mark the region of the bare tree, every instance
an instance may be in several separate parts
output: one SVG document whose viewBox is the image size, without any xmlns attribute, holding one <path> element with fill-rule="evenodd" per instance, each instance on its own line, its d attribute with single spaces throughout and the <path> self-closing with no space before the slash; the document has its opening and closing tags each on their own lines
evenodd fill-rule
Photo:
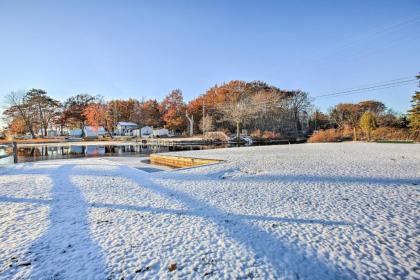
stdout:
<svg viewBox="0 0 420 280">
<path fill-rule="evenodd" d="M 188 121 L 189 133 L 190 136 L 193 136 L 194 132 L 194 117 L 193 115 L 189 116 L 188 111 L 187 109 L 186 111 L 186 117 Z"/>
<path fill-rule="evenodd" d="M 17 118 L 21 118 L 24 122 L 33 139 L 37 138 L 34 132 L 34 125 L 37 121 L 34 107 L 32 103 L 28 102 L 28 97 L 25 92 L 22 91 L 18 92 L 13 92 L 9 93 L 6 97 L 6 102 L 8 107 L 3 113 L 10 121 L 10 122 Z"/>
<path fill-rule="evenodd" d="M 236 132 L 237 142 L 240 138 L 240 133 L 241 125 L 255 117 L 254 114 L 258 111 L 258 107 L 252 104 L 252 98 L 244 96 L 244 97 L 234 100 L 227 102 L 224 104 L 219 105 L 218 110 L 222 113 L 223 117 L 219 120 L 234 124 L 236 127 Z"/>
<path fill-rule="evenodd" d="M 214 121 L 213 117 L 209 115 L 205 115 L 205 116 L 201 118 L 199 125 L 199 127 L 203 133 L 204 134 L 206 133 L 204 132 L 209 132 L 213 130 L 214 130 Z"/>
<path fill-rule="evenodd" d="M 361 110 L 359 105 L 358 104 L 346 103 L 340 103 L 330 110 L 330 116 L 331 118 L 339 127 L 343 127 L 344 125 L 348 125 L 352 127 L 353 129 L 353 140 L 357 141 L 357 128 L 359 124 L 359 120 L 361 116 Z"/>
<path fill-rule="evenodd" d="M 285 93 L 285 97 L 280 100 L 279 108 L 280 107 L 288 111 L 291 115 L 294 122 L 295 136 L 298 137 L 298 131 L 302 129 L 301 120 L 302 116 L 304 116 L 311 108 L 311 103 L 309 98 L 308 93 L 298 90 L 296 91 L 289 91 Z"/>
</svg>

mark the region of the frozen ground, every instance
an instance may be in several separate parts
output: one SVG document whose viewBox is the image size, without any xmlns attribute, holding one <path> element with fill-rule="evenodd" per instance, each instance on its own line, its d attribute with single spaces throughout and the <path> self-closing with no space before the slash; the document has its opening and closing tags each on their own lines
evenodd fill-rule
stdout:
<svg viewBox="0 0 420 280">
<path fill-rule="evenodd" d="M 181 153 L 200 157 L 225 159 L 224 163 L 196 168 L 148 173 L 128 166 L 137 166 L 128 161 L 88 158 L 23 164 L 0 170 L 0 279 L 105 279 L 202 278 L 313 279 L 420 279 L 418 201 L 420 178 L 420 145 L 394 144 L 347 144 L 311 144 L 257 147 L 187 152 Z"/>
</svg>

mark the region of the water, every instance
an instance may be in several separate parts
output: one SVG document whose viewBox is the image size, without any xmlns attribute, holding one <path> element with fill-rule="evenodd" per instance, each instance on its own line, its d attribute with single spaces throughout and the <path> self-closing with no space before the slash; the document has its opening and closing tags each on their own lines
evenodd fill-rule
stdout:
<svg viewBox="0 0 420 280">
<path fill-rule="evenodd" d="M 124 157 L 134 156 L 137 157 L 147 157 L 153 153 L 193 150 L 201 150 L 222 148 L 243 146 L 242 145 L 232 144 L 193 145 L 165 146 L 156 146 L 144 145 L 140 144 L 120 145 L 68 145 L 50 144 L 18 147 L 18 163 L 46 160 L 91 157 L 119 156 Z M 12 148 L 9 146 L 0 145 L 0 165 L 6 165 L 13 164 L 13 156 L 5 157 L 4 156 L 12 153 Z M 255 143 L 253 145 L 270 145 L 270 143 Z M 287 144 L 285 143 L 271 143 L 272 144 Z"/>
<path fill-rule="evenodd" d="M 153 153 L 189 150 L 196 150 L 220 148 L 228 147 L 228 145 L 187 145 L 167 147 L 161 146 L 148 146 L 139 144 L 137 145 L 65 145 L 61 146 L 53 145 L 36 145 L 32 146 L 18 147 L 18 162 L 28 162 L 45 160 L 90 157 L 122 156 L 126 157 L 129 156 L 146 157 Z M 7 165 L 13 163 L 13 158 L 10 156 L 5 158 L 1 158 L 4 155 L 11 154 L 11 147 L 0 147 L 0 165 Z"/>
</svg>

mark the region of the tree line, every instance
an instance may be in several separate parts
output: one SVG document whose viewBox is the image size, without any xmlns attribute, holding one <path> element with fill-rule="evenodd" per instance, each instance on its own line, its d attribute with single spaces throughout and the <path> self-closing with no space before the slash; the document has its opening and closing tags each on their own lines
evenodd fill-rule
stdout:
<svg viewBox="0 0 420 280">
<path fill-rule="evenodd" d="M 326 113 L 315 110 L 311 118 L 310 126 L 317 132 L 308 140 L 311 142 L 326 142 L 346 140 L 372 140 L 372 136 L 376 140 L 411 140 L 420 141 L 420 92 L 418 91 L 412 96 L 411 105 L 411 109 L 405 114 L 398 114 L 385 106 L 381 101 L 369 100 L 356 103 L 340 103 L 334 106 Z"/>
<path fill-rule="evenodd" d="M 413 109 L 406 115 L 399 115 L 386 107 L 382 102 L 371 100 L 356 103 L 339 103 L 325 113 L 315 109 L 308 94 L 300 90 L 284 90 L 261 81 L 248 82 L 236 80 L 209 88 L 203 95 L 185 103 L 181 89 L 173 90 L 159 102 L 155 99 L 120 99 L 105 101 L 103 97 L 87 94 L 78 94 L 63 101 L 56 100 L 41 89 L 34 89 L 18 92 L 12 92 L 6 96 L 7 107 L 2 113 L 8 124 L 8 133 L 12 135 L 30 134 L 34 138 L 47 136 L 49 129 L 57 128 L 62 136 L 66 130 L 83 127 L 87 125 L 96 127 L 103 126 L 112 136 L 119 122 L 133 122 L 141 126 L 164 127 L 176 133 L 185 135 L 202 134 L 213 131 L 222 131 L 236 134 L 237 138 L 245 128 L 253 137 L 280 138 L 296 138 L 317 130 L 334 130 L 357 141 L 361 132 L 367 129 L 381 128 L 407 129 L 418 133 L 419 95 L 418 91 L 413 97 Z"/>
<path fill-rule="evenodd" d="M 283 90 L 259 81 L 250 82 L 238 81 L 232 81 L 213 86 L 203 94 L 188 103 L 184 101 L 183 94 L 180 89 L 173 90 L 160 102 L 155 99 L 132 99 L 124 100 L 120 99 L 105 101 L 103 97 L 86 94 L 78 94 L 61 102 L 52 98 L 44 89 L 33 89 L 21 92 L 12 92 L 6 96 L 7 108 L 2 112 L 8 124 L 9 134 L 18 135 L 29 133 L 33 138 L 47 136 L 48 129 L 58 128 L 61 133 L 67 129 L 82 128 L 86 125 L 98 127 L 102 126 L 112 134 L 116 129 L 118 123 L 124 121 L 134 122 L 140 126 L 164 127 L 179 134 L 198 134 L 217 130 L 232 131 L 239 135 L 241 129 L 257 130 L 288 131 L 292 133 L 298 133 L 304 129 L 303 123 L 308 116 L 311 105 L 308 94 L 302 91 Z"/>
</svg>

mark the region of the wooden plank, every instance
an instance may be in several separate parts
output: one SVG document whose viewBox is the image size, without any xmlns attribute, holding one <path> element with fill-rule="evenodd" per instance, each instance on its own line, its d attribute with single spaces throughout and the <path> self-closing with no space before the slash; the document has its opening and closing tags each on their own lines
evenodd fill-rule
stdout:
<svg viewBox="0 0 420 280">
<path fill-rule="evenodd" d="M 156 164 L 166 165 L 168 166 L 180 168 L 181 167 L 188 167 L 197 166 L 215 163 L 221 162 L 223 160 L 211 159 L 196 158 L 190 157 L 172 156 L 166 155 L 152 154 L 151 156 L 150 154 L 150 159 L 151 163 Z"/>
</svg>

